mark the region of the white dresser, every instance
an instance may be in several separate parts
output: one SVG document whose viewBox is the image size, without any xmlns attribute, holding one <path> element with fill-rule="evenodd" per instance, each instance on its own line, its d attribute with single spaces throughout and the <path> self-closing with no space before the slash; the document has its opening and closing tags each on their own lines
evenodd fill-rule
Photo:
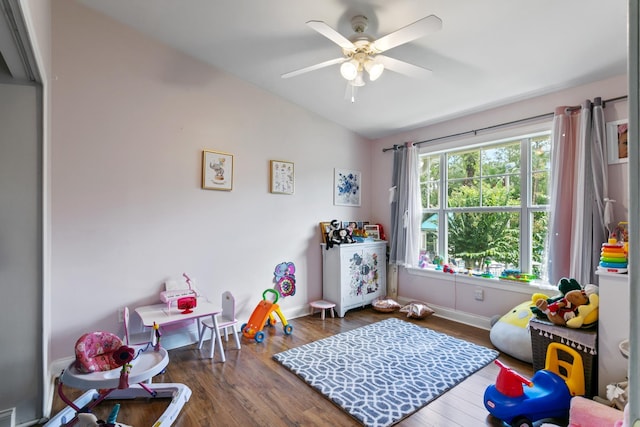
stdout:
<svg viewBox="0 0 640 427">
<path fill-rule="evenodd" d="M 371 242 L 336 245 L 329 249 L 322 243 L 323 271 L 323 299 L 335 303 L 338 316 L 343 318 L 346 311 L 358 307 L 362 307 L 370 303 L 375 299 L 386 295 L 387 260 L 386 255 L 387 241 L 375 241 Z"/>
<path fill-rule="evenodd" d="M 628 361 L 622 354 L 619 348 L 621 342 L 629 338 L 630 320 L 629 304 L 630 298 L 630 292 L 628 275 L 602 272 L 598 272 L 599 292 L 598 349 L 598 393 L 600 397 L 606 398 L 606 385 L 625 380 L 628 372 Z"/>
</svg>

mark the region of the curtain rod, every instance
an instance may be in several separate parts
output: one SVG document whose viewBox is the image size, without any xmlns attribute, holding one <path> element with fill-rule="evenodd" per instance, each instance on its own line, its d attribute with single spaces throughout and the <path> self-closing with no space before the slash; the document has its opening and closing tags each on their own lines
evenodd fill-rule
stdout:
<svg viewBox="0 0 640 427">
<path fill-rule="evenodd" d="M 471 134 L 475 135 L 479 132 L 512 125 L 520 123 L 544 118 L 551 117 L 556 113 L 549 113 L 538 115 L 503 123 L 454 134 L 434 138 L 413 143 L 414 146 L 418 146 L 425 143 L 438 141 L 444 139 Z M 607 103 L 609 103 L 627 99 L 627 95 L 621 96 L 602 101 L 602 106 L 605 107 Z M 405 146 L 395 144 L 393 147 L 383 148 L 382 152 L 390 151 L 394 151 Z"/>
</svg>

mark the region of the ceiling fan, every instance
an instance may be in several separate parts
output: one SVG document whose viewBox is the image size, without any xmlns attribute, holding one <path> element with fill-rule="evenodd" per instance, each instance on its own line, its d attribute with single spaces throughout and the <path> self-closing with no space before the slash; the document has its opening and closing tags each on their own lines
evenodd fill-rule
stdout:
<svg viewBox="0 0 640 427">
<path fill-rule="evenodd" d="M 340 73 L 348 81 L 347 88 L 347 97 L 350 91 L 351 102 L 355 100 L 355 89 L 365 85 L 364 76 L 365 70 L 370 81 L 378 79 L 385 69 L 397 72 L 412 77 L 423 78 L 431 74 L 431 70 L 383 55 L 381 53 L 398 46 L 412 41 L 442 29 L 442 20 L 434 15 L 430 15 L 376 40 L 365 33 L 368 25 L 368 19 L 362 15 L 352 17 L 351 24 L 355 33 L 349 40 L 324 22 L 311 20 L 305 23 L 310 27 L 342 48 L 343 56 L 283 74 L 281 78 L 288 78 L 336 64 L 341 64 Z"/>
</svg>

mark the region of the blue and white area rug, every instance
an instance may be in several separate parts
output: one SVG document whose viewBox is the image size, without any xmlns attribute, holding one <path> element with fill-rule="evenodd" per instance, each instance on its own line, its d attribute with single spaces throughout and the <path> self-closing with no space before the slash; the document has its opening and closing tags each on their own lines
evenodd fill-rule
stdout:
<svg viewBox="0 0 640 427">
<path fill-rule="evenodd" d="M 431 401 L 498 357 L 497 351 L 468 342 L 395 318 L 392 318 L 336 335 L 276 354 L 272 357 L 367 427 L 383 427 L 393 425 L 424 406 Z"/>
</svg>

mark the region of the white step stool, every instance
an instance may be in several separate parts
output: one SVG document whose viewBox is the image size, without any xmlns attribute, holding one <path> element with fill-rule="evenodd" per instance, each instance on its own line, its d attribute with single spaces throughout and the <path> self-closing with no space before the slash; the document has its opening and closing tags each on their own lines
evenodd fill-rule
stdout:
<svg viewBox="0 0 640 427">
<path fill-rule="evenodd" d="M 324 320 L 325 318 L 325 310 L 329 308 L 332 318 L 335 317 L 334 312 L 334 308 L 336 304 L 328 301 L 322 300 L 315 301 L 308 303 L 311 307 L 311 314 L 314 314 L 316 309 L 321 310 L 321 319 Z"/>
</svg>

